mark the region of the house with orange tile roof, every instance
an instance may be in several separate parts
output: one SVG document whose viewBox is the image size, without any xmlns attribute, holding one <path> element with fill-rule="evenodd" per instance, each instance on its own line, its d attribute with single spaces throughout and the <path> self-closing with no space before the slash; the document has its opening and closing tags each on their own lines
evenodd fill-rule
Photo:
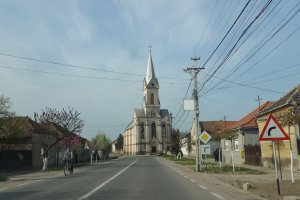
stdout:
<svg viewBox="0 0 300 200">
<path fill-rule="evenodd" d="M 268 108 L 275 103 L 268 101 L 259 107 L 255 109 L 238 121 L 232 124 L 227 126 L 223 132 L 229 131 L 236 136 L 232 139 L 221 139 L 222 161 L 226 163 L 245 164 L 256 165 L 260 165 L 261 161 L 260 156 L 261 152 L 260 151 L 260 144 L 258 140 L 259 136 L 259 131 L 257 123 L 255 116 L 263 109 Z"/>
</svg>

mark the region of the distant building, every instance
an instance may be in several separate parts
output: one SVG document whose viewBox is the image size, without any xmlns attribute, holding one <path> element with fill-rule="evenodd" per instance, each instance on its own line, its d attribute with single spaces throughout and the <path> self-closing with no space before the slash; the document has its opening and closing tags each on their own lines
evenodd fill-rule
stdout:
<svg viewBox="0 0 300 200">
<path fill-rule="evenodd" d="M 160 108 L 159 91 L 159 84 L 157 78 L 156 78 L 152 59 L 151 50 L 149 52 L 147 71 L 143 86 L 144 93 L 143 100 L 143 104 L 141 109 L 134 109 L 133 119 L 125 130 L 123 134 L 124 138 L 124 147 L 123 149 L 125 154 L 134 154 L 159 153 L 170 149 L 171 141 L 170 116 L 168 110 Z"/>
</svg>

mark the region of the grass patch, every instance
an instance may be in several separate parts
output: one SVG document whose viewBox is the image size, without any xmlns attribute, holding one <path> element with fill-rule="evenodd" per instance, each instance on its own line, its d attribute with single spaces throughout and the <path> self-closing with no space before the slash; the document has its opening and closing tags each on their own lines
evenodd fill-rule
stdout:
<svg viewBox="0 0 300 200">
<path fill-rule="evenodd" d="M 174 155 L 173 157 L 169 156 L 162 156 L 165 158 L 169 160 L 171 160 L 179 164 L 184 165 L 195 165 L 195 159 L 192 159 L 183 157 L 182 159 L 177 159 Z"/>
<path fill-rule="evenodd" d="M 237 166 L 235 166 L 235 172 L 233 173 L 232 167 L 233 166 L 222 163 L 221 169 L 218 163 L 208 162 L 202 162 L 201 171 L 202 172 L 211 173 L 230 174 L 256 174 L 254 175 L 261 174 L 265 174 L 265 172 L 251 169 L 243 167 Z M 176 163 L 183 165 L 196 165 L 195 159 L 187 158 L 185 158 L 185 157 L 180 160 L 175 157 L 168 156 L 164 155 L 163 157 Z"/>
<path fill-rule="evenodd" d="M 224 165 L 226 164 L 222 163 L 221 169 L 218 163 L 214 163 L 208 162 L 207 163 L 203 162 L 201 172 L 214 173 L 231 174 L 265 174 L 265 172 L 260 171 L 243 167 L 239 166 L 235 166 L 235 172 L 233 172 L 233 169 L 231 165 Z"/>
<path fill-rule="evenodd" d="M 0 172 L 0 183 L 2 181 L 6 181 L 8 179 L 6 175 Z"/>
</svg>

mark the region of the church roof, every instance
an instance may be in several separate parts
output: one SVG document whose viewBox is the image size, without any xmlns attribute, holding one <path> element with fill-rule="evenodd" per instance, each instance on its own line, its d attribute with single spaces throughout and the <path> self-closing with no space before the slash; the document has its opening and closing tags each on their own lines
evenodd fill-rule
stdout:
<svg viewBox="0 0 300 200">
<path fill-rule="evenodd" d="M 160 114 L 162 118 L 169 117 L 170 115 L 169 116 L 169 111 L 166 109 L 160 109 Z"/>
<path fill-rule="evenodd" d="M 143 109 L 135 109 L 134 111 L 135 115 L 137 118 L 141 117 L 145 117 L 145 114 Z"/>
<path fill-rule="evenodd" d="M 152 58 L 151 51 L 149 51 L 148 63 L 147 67 L 146 78 L 146 85 L 148 85 L 151 80 L 154 79 L 157 83 L 158 85 L 158 81 L 155 75 L 155 74 Z"/>
</svg>

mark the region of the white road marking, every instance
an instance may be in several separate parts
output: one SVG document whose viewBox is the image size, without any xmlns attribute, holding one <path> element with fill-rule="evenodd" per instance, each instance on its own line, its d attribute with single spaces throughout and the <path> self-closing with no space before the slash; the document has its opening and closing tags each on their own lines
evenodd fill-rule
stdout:
<svg viewBox="0 0 300 200">
<path fill-rule="evenodd" d="M 111 181 L 121 174 L 131 166 L 138 161 L 136 160 L 133 162 L 125 168 L 112 177 L 107 180 L 92 190 L 78 199 L 79 200 L 85 199 L 87 198 L 94 193 L 103 187 Z"/>
<path fill-rule="evenodd" d="M 183 176 L 185 174 L 182 173 L 178 173 Z"/>
<path fill-rule="evenodd" d="M 192 182 L 197 182 L 195 180 L 191 179 L 189 180 Z"/>
<path fill-rule="evenodd" d="M 204 186 L 199 184 L 198 187 L 203 188 L 201 189 L 207 190 L 208 188 Z"/>
<path fill-rule="evenodd" d="M 0 189 L 0 191 L 3 191 L 9 189 L 7 188 L 4 188 Z"/>
<path fill-rule="evenodd" d="M 210 192 L 211 194 L 219 199 L 223 200 L 224 198 L 218 194 L 213 192 Z"/>
<path fill-rule="evenodd" d="M 183 176 L 187 179 L 190 177 L 187 176 Z"/>
<path fill-rule="evenodd" d="M 28 184 L 29 183 L 25 183 L 21 184 L 16 186 L 23 186 Z"/>
</svg>

